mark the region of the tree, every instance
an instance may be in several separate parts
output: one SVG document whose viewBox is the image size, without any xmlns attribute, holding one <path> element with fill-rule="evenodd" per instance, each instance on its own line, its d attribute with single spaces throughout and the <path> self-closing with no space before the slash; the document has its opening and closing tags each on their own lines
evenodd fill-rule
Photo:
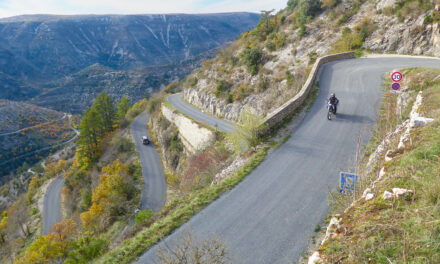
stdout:
<svg viewBox="0 0 440 264">
<path fill-rule="evenodd" d="M 103 230 L 113 221 L 115 217 L 124 213 L 128 210 L 126 204 L 126 202 L 130 194 L 127 187 L 128 185 L 125 175 L 126 176 L 128 170 L 125 165 L 121 164 L 119 160 L 115 160 L 113 163 L 103 168 L 101 173 L 99 185 L 93 190 L 92 197 L 92 205 L 89 210 L 80 215 L 84 227 L 91 231 L 99 231 Z"/>
<path fill-rule="evenodd" d="M 92 107 L 92 108 L 96 109 L 99 114 L 101 115 L 105 132 L 110 132 L 114 130 L 114 128 L 116 113 L 114 107 L 113 99 L 106 93 L 102 92 L 97 97 L 95 102 Z"/>
<path fill-rule="evenodd" d="M 119 123 L 123 122 L 124 119 L 126 114 L 130 108 L 130 103 L 128 98 L 124 96 L 121 100 L 117 107 L 118 111 L 117 113 L 118 121 Z"/>
<path fill-rule="evenodd" d="M 103 125 L 104 121 L 103 121 L 102 117 L 95 108 L 89 108 L 84 115 L 83 119 L 81 121 L 80 128 L 80 132 L 81 130 L 79 141 L 80 149 L 82 153 L 82 156 L 86 156 L 93 160 L 97 158 L 99 153 L 100 143 L 105 131 L 103 129 Z"/>
<path fill-rule="evenodd" d="M 4 243 L 5 243 L 6 239 L 5 241 L 6 234 L 5 236 L 7 226 L 8 226 L 9 219 L 6 211 L 5 211 L 0 215 L 2 216 L 0 222 L 0 245 Z"/>
<path fill-rule="evenodd" d="M 32 178 L 28 186 L 28 191 L 26 197 L 26 199 L 29 205 L 30 204 L 32 203 L 32 199 L 35 193 L 35 192 L 40 185 L 41 185 L 41 181 L 38 174 L 35 174 Z"/>
<path fill-rule="evenodd" d="M 240 124 L 234 126 L 233 132 L 230 136 L 230 140 L 231 140 L 235 148 L 237 153 L 241 153 L 245 151 L 250 147 L 254 147 L 259 143 L 261 136 L 261 132 L 265 130 L 266 126 L 261 118 L 248 109 L 242 112 L 240 116 Z"/>
<path fill-rule="evenodd" d="M 57 236 L 58 241 L 63 242 L 74 234 L 76 233 L 76 226 L 75 222 L 71 219 L 65 219 L 62 221 L 57 223 L 52 226 L 51 231 L 53 233 Z"/>
<path fill-rule="evenodd" d="M 262 10 L 260 11 L 261 15 L 261 21 L 265 22 L 266 26 L 266 34 L 267 34 L 271 31 L 269 27 L 269 24 L 270 14 L 274 12 L 276 10 L 274 9 L 270 10 Z"/>
</svg>

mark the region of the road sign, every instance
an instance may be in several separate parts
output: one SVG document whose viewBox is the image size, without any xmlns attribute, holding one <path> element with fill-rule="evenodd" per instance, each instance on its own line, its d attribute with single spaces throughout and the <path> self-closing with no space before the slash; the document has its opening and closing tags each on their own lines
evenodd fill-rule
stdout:
<svg viewBox="0 0 440 264">
<path fill-rule="evenodd" d="M 340 192 L 342 193 L 346 190 L 348 190 L 353 191 L 358 180 L 358 176 L 352 173 L 342 172 L 340 174 Z"/>
<path fill-rule="evenodd" d="M 391 75 L 391 79 L 395 82 L 400 82 L 403 77 L 401 73 L 399 72 L 395 72 Z"/>
<path fill-rule="evenodd" d="M 392 89 L 396 91 L 400 89 L 400 84 L 398 83 L 393 83 L 392 85 Z"/>
</svg>

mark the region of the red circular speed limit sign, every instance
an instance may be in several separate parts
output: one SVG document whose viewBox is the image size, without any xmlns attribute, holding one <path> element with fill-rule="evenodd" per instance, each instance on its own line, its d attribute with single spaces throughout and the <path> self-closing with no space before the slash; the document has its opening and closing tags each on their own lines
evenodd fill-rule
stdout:
<svg viewBox="0 0 440 264">
<path fill-rule="evenodd" d="M 394 82 L 398 82 L 401 81 L 402 77 L 403 77 L 401 73 L 399 72 L 394 72 L 393 74 L 392 72 L 391 78 Z"/>
</svg>

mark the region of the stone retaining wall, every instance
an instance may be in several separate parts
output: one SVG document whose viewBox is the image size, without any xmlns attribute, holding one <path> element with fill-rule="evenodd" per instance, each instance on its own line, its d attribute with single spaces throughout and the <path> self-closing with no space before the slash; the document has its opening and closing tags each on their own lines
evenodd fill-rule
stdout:
<svg viewBox="0 0 440 264">
<path fill-rule="evenodd" d="M 161 110 L 165 118 L 176 125 L 179 131 L 179 136 L 187 151 L 191 153 L 195 153 L 200 150 L 202 150 L 207 147 L 211 145 L 214 141 L 215 137 L 214 133 L 210 130 L 194 122 L 177 111 L 173 110 L 162 104 Z"/>
<path fill-rule="evenodd" d="M 278 125 L 283 122 L 283 120 L 293 113 L 304 101 L 312 90 L 318 73 L 321 66 L 326 63 L 339 60 L 355 58 L 355 52 L 346 52 L 348 53 L 343 53 L 325 56 L 318 59 L 315 63 L 312 69 L 306 82 L 299 93 L 289 101 L 285 103 L 267 116 L 264 121 L 268 129 L 274 128 Z"/>
</svg>

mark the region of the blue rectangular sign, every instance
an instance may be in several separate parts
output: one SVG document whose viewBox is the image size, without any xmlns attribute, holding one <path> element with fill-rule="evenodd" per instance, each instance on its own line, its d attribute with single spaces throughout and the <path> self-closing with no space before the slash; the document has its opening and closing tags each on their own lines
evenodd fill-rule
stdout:
<svg viewBox="0 0 440 264">
<path fill-rule="evenodd" d="M 358 180 L 358 176 L 352 173 L 341 172 L 340 175 L 340 192 L 342 192 L 346 190 L 350 190 L 353 191 Z"/>
</svg>

